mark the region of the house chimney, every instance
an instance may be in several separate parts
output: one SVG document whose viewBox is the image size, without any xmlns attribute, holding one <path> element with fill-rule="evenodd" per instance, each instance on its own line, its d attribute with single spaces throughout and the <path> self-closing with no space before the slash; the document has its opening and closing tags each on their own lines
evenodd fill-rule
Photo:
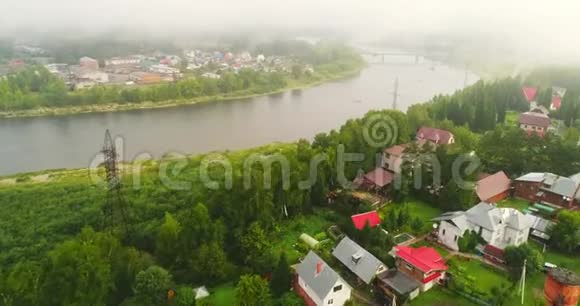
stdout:
<svg viewBox="0 0 580 306">
<path fill-rule="evenodd" d="M 318 275 L 322 272 L 323 268 L 323 263 L 320 261 L 319 261 L 316 266 L 316 275 Z"/>
</svg>

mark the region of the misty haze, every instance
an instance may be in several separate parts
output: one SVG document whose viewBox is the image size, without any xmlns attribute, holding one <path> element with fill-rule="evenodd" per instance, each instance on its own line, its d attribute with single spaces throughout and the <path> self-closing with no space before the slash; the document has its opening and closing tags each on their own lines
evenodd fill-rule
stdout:
<svg viewBox="0 0 580 306">
<path fill-rule="evenodd" d="M 580 126 L 580 1 L 340 0 L 246 1 L 126 0 L 2 0 L 0 12 L 0 306 L 155 306 L 400 305 L 423 306 L 579 305 L 580 296 Z"/>
</svg>

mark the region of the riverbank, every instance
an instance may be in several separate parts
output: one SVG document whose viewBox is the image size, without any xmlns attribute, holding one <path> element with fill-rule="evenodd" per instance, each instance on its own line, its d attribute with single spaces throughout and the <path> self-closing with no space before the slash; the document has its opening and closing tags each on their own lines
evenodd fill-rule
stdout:
<svg viewBox="0 0 580 306">
<path fill-rule="evenodd" d="M 345 79 L 358 75 L 367 65 L 362 62 L 351 69 L 350 69 L 331 75 L 322 75 L 318 74 L 316 78 L 312 78 L 297 80 L 288 78 L 286 87 L 277 90 L 260 93 L 254 93 L 246 91 L 240 91 L 227 94 L 223 94 L 187 99 L 171 100 L 156 102 L 149 101 L 138 103 L 116 103 L 73 106 L 43 108 L 6 112 L 0 112 L 0 119 L 31 117 L 58 116 L 93 113 L 100 113 L 136 110 L 165 108 L 202 103 L 217 102 L 221 102 L 279 94 L 285 92 L 304 89 L 320 85 L 324 83 Z"/>
</svg>

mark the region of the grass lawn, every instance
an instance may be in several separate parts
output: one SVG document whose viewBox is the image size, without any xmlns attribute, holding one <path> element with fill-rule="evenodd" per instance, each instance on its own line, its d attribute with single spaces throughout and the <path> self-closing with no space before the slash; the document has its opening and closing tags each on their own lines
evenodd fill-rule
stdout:
<svg viewBox="0 0 580 306">
<path fill-rule="evenodd" d="M 518 126 L 518 122 L 520 113 L 519 113 L 515 111 L 507 111 L 506 114 L 505 121 L 505 125 L 508 126 Z"/>
<path fill-rule="evenodd" d="M 465 298 L 450 291 L 445 290 L 435 285 L 431 290 L 421 294 L 415 299 L 411 301 L 411 306 L 476 306 L 478 305 Z"/>
<path fill-rule="evenodd" d="M 301 256 L 305 255 L 296 250 L 294 246 L 299 240 L 299 237 L 303 232 L 313 237 L 318 233 L 325 232 L 331 225 L 335 224 L 334 220 L 339 217 L 337 213 L 329 209 L 316 209 L 312 214 L 305 216 L 301 216 L 289 221 L 279 224 L 279 231 L 275 235 L 272 244 L 276 252 L 280 253 L 284 251 L 288 257 L 289 264 L 295 264 Z"/>
<path fill-rule="evenodd" d="M 230 306 L 235 304 L 235 288 L 233 284 L 226 284 L 219 287 L 210 290 L 210 297 L 206 298 L 210 305 L 219 306 Z"/>
<path fill-rule="evenodd" d="M 512 198 L 511 198 L 500 201 L 500 202 L 496 204 L 500 207 L 514 208 L 520 210 L 518 211 L 522 211 L 525 209 L 529 207 L 529 202 L 524 200 Z"/>
<path fill-rule="evenodd" d="M 575 272 L 580 274 L 580 260 L 577 256 L 560 252 L 560 251 L 549 248 L 547 248 L 544 254 L 544 261 L 552 263 L 558 266 Z M 538 249 L 541 253 L 544 246 L 535 241 L 528 241 L 529 245 Z"/>
<path fill-rule="evenodd" d="M 434 248 L 444 259 L 449 253 L 450 252 L 446 249 L 439 246 L 440 245 L 433 244 L 427 241 L 423 240 L 412 245 L 414 247 L 418 247 L 425 246 Z"/>
<path fill-rule="evenodd" d="M 486 292 L 490 292 L 493 287 L 500 287 L 505 284 L 506 285 L 511 285 L 511 282 L 507 278 L 507 272 L 497 270 L 492 267 L 485 264 L 477 260 L 471 260 L 463 258 L 455 257 L 449 260 L 465 268 L 467 275 L 475 277 L 477 286 L 481 290 Z"/>
<path fill-rule="evenodd" d="M 385 206 L 381 209 L 379 213 L 382 219 L 384 218 L 389 210 L 402 205 L 406 205 L 409 209 L 410 212 L 413 217 L 417 217 L 424 222 L 424 226 L 423 233 L 426 233 L 432 230 L 432 226 L 433 222 L 430 220 L 438 216 L 443 212 L 440 209 L 420 200 L 414 199 L 410 199 L 401 204 L 399 203 L 392 203 Z"/>
</svg>

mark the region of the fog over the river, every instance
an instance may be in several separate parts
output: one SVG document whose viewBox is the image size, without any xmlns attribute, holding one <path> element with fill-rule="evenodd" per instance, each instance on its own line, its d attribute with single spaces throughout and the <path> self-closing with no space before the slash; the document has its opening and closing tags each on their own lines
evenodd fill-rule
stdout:
<svg viewBox="0 0 580 306">
<path fill-rule="evenodd" d="M 348 38 L 360 40 L 377 40 L 392 37 L 415 37 L 427 35 L 447 40 L 488 47 L 500 53 L 507 48 L 523 59 L 562 63 L 573 62 L 580 64 L 580 0 L 550 1 L 518 0 L 487 0 L 483 1 L 443 0 L 295 0 L 287 1 L 271 0 L 97 0 L 2 0 L 0 11 L 0 34 L 20 35 L 25 31 L 41 33 L 102 33 L 118 28 L 160 35 L 170 32 L 200 32 L 217 31 L 231 33 L 238 31 L 283 31 L 308 32 L 316 29 L 334 33 L 342 33 Z"/>
</svg>

